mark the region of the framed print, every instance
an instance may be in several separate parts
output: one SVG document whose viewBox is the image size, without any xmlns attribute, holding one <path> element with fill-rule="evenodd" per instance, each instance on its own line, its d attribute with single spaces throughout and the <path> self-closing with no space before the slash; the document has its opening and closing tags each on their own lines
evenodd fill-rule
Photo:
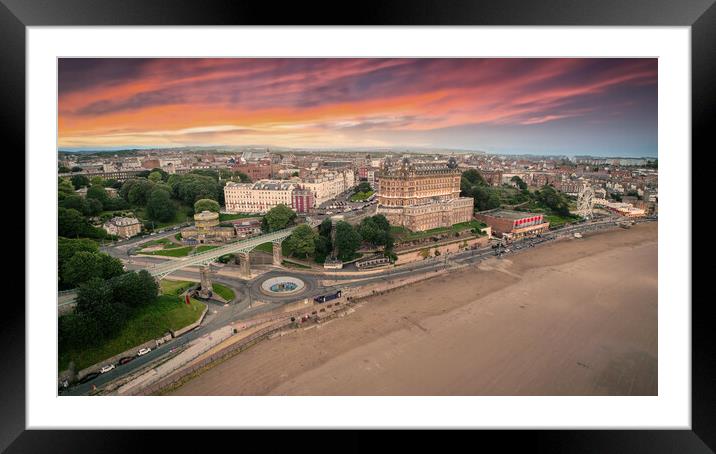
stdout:
<svg viewBox="0 0 716 454">
<path fill-rule="evenodd" d="M 151 434 L 107 429 L 339 429 L 328 433 L 348 449 L 371 448 L 366 429 L 481 429 L 480 435 L 504 442 L 504 428 L 517 431 L 508 447 L 537 446 L 553 451 L 711 452 L 715 444 L 713 346 L 706 299 L 692 298 L 694 277 L 705 268 L 692 265 L 692 212 L 700 193 L 691 192 L 693 144 L 703 140 L 711 117 L 716 10 L 711 2 L 550 2 L 549 8 L 520 8 L 516 1 L 489 6 L 474 3 L 392 2 L 351 16 L 315 19 L 305 11 L 220 2 L 60 2 L 49 4 L 3 0 L 3 120 L 10 128 L 11 148 L 25 150 L 25 305 L 7 305 L 2 338 L 6 353 L 2 392 L 4 422 L 0 442 L 7 452 L 123 450 Z M 181 447 L 197 433 L 174 430 L 167 447 Z M 422 433 L 411 432 L 416 446 L 427 444 Z M 289 443 L 297 443 L 297 432 L 282 432 Z"/>
</svg>

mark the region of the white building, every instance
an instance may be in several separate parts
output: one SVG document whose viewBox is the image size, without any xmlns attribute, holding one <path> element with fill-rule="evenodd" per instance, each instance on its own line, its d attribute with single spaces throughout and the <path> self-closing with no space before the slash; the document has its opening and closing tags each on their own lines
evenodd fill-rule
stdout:
<svg viewBox="0 0 716 454">
<path fill-rule="evenodd" d="M 355 186 L 355 173 L 351 170 L 329 172 L 316 176 L 311 177 L 304 180 L 301 185 L 304 189 L 312 191 L 314 195 L 315 206 L 321 205 L 327 201 L 334 198 Z"/>
<path fill-rule="evenodd" d="M 226 211 L 232 213 L 263 213 L 280 204 L 286 205 L 287 207 L 292 208 L 292 192 L 297 187 L 297 183 L 277 180 L 261 180 L 254 183 L 242 183 L 228 182 L 224 188 Z"/>
</svg>

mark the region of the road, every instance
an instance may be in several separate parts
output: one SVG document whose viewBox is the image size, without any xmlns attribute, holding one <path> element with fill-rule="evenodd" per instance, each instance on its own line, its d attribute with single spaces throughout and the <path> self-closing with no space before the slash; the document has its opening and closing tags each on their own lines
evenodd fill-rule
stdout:
<svg viewBox="0 0 716 454">
<path fill-rule="evenodd" d="M 211 303 L 204 321 L 200 327 L 180 337 L 171 340 L 153 350 L 149 353 L 98 377 L 86 384 L 75 386 L 63 391 L 60 395 L 84 395 L 90 393 L 93 384 L 98 388 L 123 376 L 136 371 L 154 361 L 161 359 L 172 351 L 205 334 L 219 328 L 241 320 L 247 320 L 273 310 L 283 305 L 297 300 L 281 300 L 268 297 L 259 291 L 259 280 L 247 281 L 214 272 L 212 278 L 213 282 L 220 282 L 236 289 L 240 294 L 232 304 L 224 305 Z M 448 254 L 388 269 L 376 275 L 363 277 L 350 274 L 334 273 L 330 275 L 279 270 L 271 271 L 261 275 L 261 281 L 268 277 L 289 275 L 298 277 L 307 283 L 307 288 L 297 299 L 312 297 L 342 288 L 358 287 L 381 281 L 387 281 L 396 277 L 418 273 L 426 273 L 458 266 L 471 265 L 497 255 L 499 251 L 490 246 L 484 248 Z M 506 248 L 511 252 L 502 252 L 501 256 L 515 254 L 523 250 L 564 238 L 573 237 L 574 232 L 585 233 L 617 227 L 619 220 L 614 218 L 605 218 L 573 225 L 549 232 L 539 237 L 512 242 Z M 198 271 L 187 268 L 171 273 L 174 278 L 198 281 Z M 351 281 L 346 283 L 327 286 L 320 285 L 320 277 L 336 281 Z M 258 307 L 251 304 L 258 300 L 265 302 Z M 654 219 L 635 220 L 636 223 L 650 222 Z M 146 257 L 141 260 L 154 261 L 156 257 Z"/>
</svg>

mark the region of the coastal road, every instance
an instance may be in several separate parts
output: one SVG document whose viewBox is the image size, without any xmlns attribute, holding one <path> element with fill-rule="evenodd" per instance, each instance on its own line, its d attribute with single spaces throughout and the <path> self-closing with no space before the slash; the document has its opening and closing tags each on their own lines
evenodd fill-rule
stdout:
<svg viewBox="0 0 716 454">
<path fill-rule="evenodd" d="M 500 250 L 490 247 L 448 254 L 393 268 L 388 268 L 384 272 L 369 276 L 343 275 L 336 273 L 329 275 L 279 270 L 262 274 L 260 279 L 249 281 L 218 274 L 212 276 L 213 281 L 222 283 L 236 289 L 240 295 L 233 304 L 223 305 L 211 303 L 205 319 L 199 328 L 154 349 L 148 354 L 98 377 L 87 384 L 75 386 L 63 391 L 60 395 L 84 395 L 90 393 L 93 384 L 98 388 L 125 375 L 139 370 L 193 340 L 214 330 L 238 321 L 252 318 L 298 299 L 315 296 L 345 287 L 358 287 L 381 281 L 386 281 L 400 276 L 418 273 L 426 273 L 457 266 L 471 265 L 499 254 Z M 619 219 L 608 218 L 583 223 L 549 232 L 540 237 L 512 242 L 501 255 L 517 254 L 524 249 L 566 238 L 573 237 L 574 233 L 587 233 L 617 227 Z M 280 275 L 292 275 L 310 283 L 309 289 L 296 298 L 286 300 L 270 298 L 260 292 L 259 283 L 266 278 Z M 174 272 L 171 276 L 177 279 L 186 279 L 198 281 L 198 270 L 185 269 Z M 320 278 L 336 281 L 344 280 L 349 282 L 327 286 L 320 285 Z M 252 302 L 259 300 L 266 303 L 254 308 Z M 637 223 L 654 221 L 651 219 L 636 220 Z M 160 260 L 154 257 L 149 257 L 149 261 Z"/>
</svg>

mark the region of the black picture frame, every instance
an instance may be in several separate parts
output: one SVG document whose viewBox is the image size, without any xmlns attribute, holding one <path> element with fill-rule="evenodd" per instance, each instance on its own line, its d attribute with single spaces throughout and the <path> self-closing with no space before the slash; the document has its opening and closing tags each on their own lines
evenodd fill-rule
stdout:
<svg viewBox="0 0 716 454">
<path fill-rule="evenodd" d="M 349 4 L 313 2 L 273 2 L 161 0 L 0 0 L 0 50 L 3 66 L 0 72 L 0 122 L 6 127 L 5 144 L 9 149 L 25 150 L 25 28 L 31 26 L 204 25 L 370 25 L 508 26 L 515 25 L 548 26 L 691 26 L 692 102 L 692 148 L 706 142 L 716 114 L 713 101 L 716 87 L 716 7 L 713 0 L 548 0 L 536 2 L 505 0 L 488 2 L 423 0 L 379 2 L 365 1 Z M 716 448 L 716 359 L 713 320 L 706 315 L 712 300 L 694 298 L 692 306 L 692 430 L 612 430 L 482 431 L 478 434 L 464 432 L 447 437 L 446 444 L 439 445 L 443 450 L 459 443 L 475 446 L 497 441 L 502 449 L 524 448 L 560 452 L 713 452 Z M 187 449 L 198 435 L 190 431 L 148 433 L 144 431 L 25 431 L 25 307 L 15 303 L 5 305 L 0 332 L 0 344 L 4 352 L 0 376 L 0 448 L 9 452 L 111 452 L 144 451 L 150 437 L 161 437 L 164 450 Z M 335 431 L 329 435 L 307 439 L 310 449 L 321 448 L 324 441 L 341 443 L 340 451 L 373 450 L 374 444 L 367 433 Z M 406 436 L 399 433 L 382 442 L 380 448 L 398 448 L 402 451 L 418 446 L 424 448 L 433 446 L 424 433 L 412 432 Z M 241 446 L 253 441 L 265 444 L 269 435 L 244 433 L 239 435 Z M 297 445 L 289 441 L 279 447 L 283 437 L 270 437 L 272 450 Z M 200 436 L 204 451 L 226 435 L 219 437 Z M 710 270 L 693 266 L 692 283 L 707 281 L 693 278 Z M 294 433 L 282 432 L 287 440 L 306 439 Z"/>
</svg>

